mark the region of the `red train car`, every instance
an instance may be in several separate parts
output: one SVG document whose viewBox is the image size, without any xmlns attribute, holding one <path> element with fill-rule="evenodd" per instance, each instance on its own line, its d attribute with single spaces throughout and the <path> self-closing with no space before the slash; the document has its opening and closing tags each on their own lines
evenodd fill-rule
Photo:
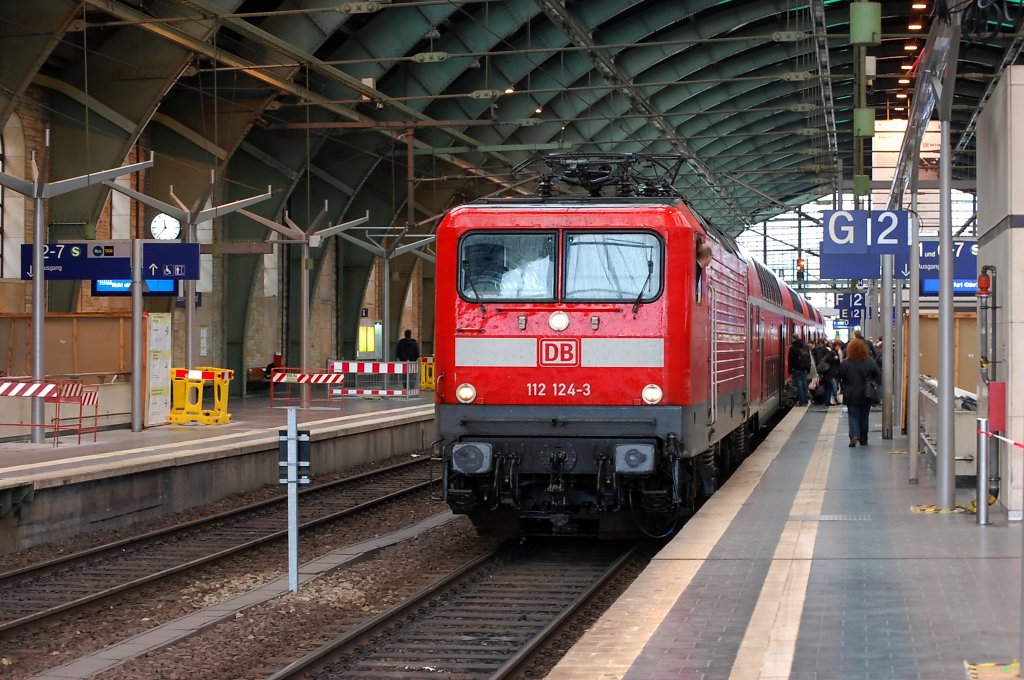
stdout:
<svg viewBox="0 0 1024 680">
<path fill-rule="evenodd" d="M 602 155 L 595 169 L 575 156 L 569 172 L 551 172 L 589 189 L 592 196 L 484 200 L 453 209 L 437 227 L 435 394 L 444 497 L 454 512 L 468 514 L 481 532 L 505 536 L 521 534 L 584 534 L 608 537 L 665 533 L 696 509 L 748 452 L 752 433 L 784 404 L 785 358 L 793 334 L 811 338 L 821 333 L 821 317 L 808 303 L 667 189 L 667 182 L 628 182 L 639 157 Z M 621 194 L 628 184 L 653 195 L 601 197 L 600 188 L 609 183 Z M 697 255 L 709 246 L 711 260 L 701 267 Z"/>
</svg>

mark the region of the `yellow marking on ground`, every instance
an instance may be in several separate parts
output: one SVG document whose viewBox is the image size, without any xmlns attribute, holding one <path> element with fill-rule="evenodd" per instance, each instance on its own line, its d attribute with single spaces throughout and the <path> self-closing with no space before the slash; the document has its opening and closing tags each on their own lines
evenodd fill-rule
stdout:
<svg viewBox="0 0 1024 680">
<path fill-rule="evenodd" d="M 790 676 L 811 567 L 819 522 L 815 520 L 789 520 L 785 525 L 760 594 L 735 660 L 729 680 L 755 680 L 786 679 Z M 838 413 L 830 412 L 826 417 L 810 461 L 792 504 L 790 516 L 820 516 L 827 485 L 827 479 L 839 422 Z"/>
<path fill-rule="evenodd" d="M 793 409 L 761 445 L 685 525 L 674 540 L 658 554 L 641 575 L 566 655 L 548 675 L 546 680 L 619 680 L 628 671 L 668 612 L 674 605 L 749 497 L 806 412 L 802 409 Z"/>
</svg>

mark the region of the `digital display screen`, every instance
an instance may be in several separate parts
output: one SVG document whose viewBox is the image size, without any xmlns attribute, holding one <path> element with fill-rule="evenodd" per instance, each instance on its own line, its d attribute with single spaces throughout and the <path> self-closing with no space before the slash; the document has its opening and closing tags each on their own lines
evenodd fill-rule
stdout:
<svg viewBox="0 0 1024 680">
<path fill-rule="evenodd" d="M 92 296 L 131 296 L 131 279 L 98 279 L 92 281 Z M 177 296 L 177 281 L 172 279 L 146 279 L 143 296 Z"/>
<path fill-rule="evenodd" d="M 953 289 L 954 295 L 976 295 L 977 283 L 976 279 L 953 279 Z M 939 295 L 940 280 L 936 278 L 923 278 L 920 282 L 920 295 Z"/>
</svg>

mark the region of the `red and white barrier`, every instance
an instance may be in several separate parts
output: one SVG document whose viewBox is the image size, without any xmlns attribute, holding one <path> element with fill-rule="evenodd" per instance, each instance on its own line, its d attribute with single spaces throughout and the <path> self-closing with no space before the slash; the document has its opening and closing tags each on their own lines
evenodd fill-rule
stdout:
<svg viewBox="0 0 1024 680">
<path fill-rule="evenodd" d="M 982 430 L 977 430 L 975 434 L 983 434 L 990 438 L 994 438 L 1009 444 L 1014 447 L 1024 449 L 1024 443 L 1014 441 L 1005 437 L 995 434 L 991 432 L 987 432 Z"/>
<path fill-rule="evenodd" d="M 323 373 L 301 374 L 280 372 L 271 374 L 271 383 L 324 384 L 334 384 L 344 382 L 344 376 L 340 374 Z"/>
<path fill-rule="evenodd" d="M 389 374 L 393 375 L 404 374 L 418 374 L 420 369 L 419 362 L 363 362 L 341 361 L 339 362 L 331 362 L 330 369 L 335 372 L 342 373 L 375 374 Z"/>
<path fill-rule="evenodd" d="M 345 396 L 374 397 L 413 397 L 419 395 L 420 385 L 420 361 L 400 362 L 366 362 L 341 360 L 328 362 L 328 371 L 345 376 L 345 388 L 331 390 Z"/>
<path fill-rule="evenodd" d="M 337 390 L 330 387 L 344 383 L 345 375 L 331 372 L 304 372 L 300 369 L 291 367 L 276 367 L 271 370 L 270 383 L 270 403 L 282 402 L 300 405 L 304 408 L 315 404 L 322 404 L 326 403 L 328 408 L 340 406 L 334 403 L 342 396 Z M 324 385 L 329 386 L 324 395 L 312 393 L 312 386 Z"/>
<path fill-rule="evenodd" d="M 59 436 L 62 429 L 69 429 L 77 433 L 79 445 L 83 433 L 93 433 L 95 442 L 98 430 L 98 385 L 85 386 L 78 380 L 47 380 L 24 379 L 0 381 L 0 397 L 43 398 L 51 407 L 47 422 L 0 423 L 4 426 L 27 428 L 40 427 L 53 431 L 53 446 L 59 445 Z M 78 405 L 78 413 L 68 415 L 68 406 Z M 91 416 L 93 420 L 92 426 L 85 426 L 85 419 Z M 85 407 L 91 407 L 91 413 L 86 413 Z M 64 414 L 60 413 L 63 406 Z"/>
<path fill-rule="evenodd" d="M 46 397 L 56 390 L 57 384 L 51 381 L 5 381 L 0 384 L 0 396 L 17 397 Z"/>
</svg>

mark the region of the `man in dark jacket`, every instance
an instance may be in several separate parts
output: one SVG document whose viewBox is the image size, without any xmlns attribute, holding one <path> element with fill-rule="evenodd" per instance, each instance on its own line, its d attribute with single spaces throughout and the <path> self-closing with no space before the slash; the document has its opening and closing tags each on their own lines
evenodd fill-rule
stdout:
<svg viewBox="0 0 1024 680">
<path fill-rule="evenodd" d="M 417 341 L 413 339 L 411 330 L 404 330 L 404 337 L 398 341 L 396 348 L 396 358 L 400 361 L 415 361 L 419 359 L 419 347 Z"/>
<path fill-rule="evenodd" d="M 806 406 L 809 400 L 808 389 L 808 373 L 811 367 L 811 358 L 810 353 L 800 336 L 795 336 L 789 349 L 787 360 L 788 371 L 792 378 L 798 394 L 798 402 L 800 406 Z"/>
</svg>

